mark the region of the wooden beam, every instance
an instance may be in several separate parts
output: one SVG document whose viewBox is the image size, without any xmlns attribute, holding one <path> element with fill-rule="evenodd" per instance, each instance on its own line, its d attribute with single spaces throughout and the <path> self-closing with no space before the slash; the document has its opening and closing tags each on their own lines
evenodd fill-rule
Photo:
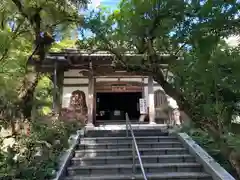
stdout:
<svg viewBox="0 0 240 180">
<path fill-rule="evenodd" d="M 79 84 L 81 83 L 77 83 L 75 84 L 71 83 L 67 84 L 65 83 L 64 82 L 63 87 L 88 87 L 89 84 L 87 83 Z M 159 84 L 155 83 L 154 82 L 153 86 L 161 86 Z M 148 83 L 145 83 L 142 85 L 147 86 L 148 86 Z M 131 82 L 130 80 L 129 82 Z"/>
<path fill-rule="evenodd" d="M 53 105 L 52 109 L 53 107 L 53 112 L 57 113 L 55 112 L 59 111 L 57 109 L 57 93 L 58 95 L 57 90 L 58 92 L 57 87 L 57 67 L 58 65 L 56 60 L 54 64 L 53 80 L 53 86 L 54 84 L 53 91 Z"/>
<path fill-rule="evenodd" d="M 63 84 L 63 87 L 87 87 L 90 85 L 87 83 L 82 84 L 76 83 L 78 84 Z"/>
<path fill-rule="evenodd" d="M 64 79 L 88 79 L 88 77 L 84 76 L 64 76 Z"/>
</svg>

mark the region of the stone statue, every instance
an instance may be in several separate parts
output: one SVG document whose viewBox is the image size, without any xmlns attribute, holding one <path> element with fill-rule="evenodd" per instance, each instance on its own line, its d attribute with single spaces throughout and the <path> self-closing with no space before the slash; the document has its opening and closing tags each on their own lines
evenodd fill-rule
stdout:
<svg viewBox="0 0 240 180">
<path fill-rule="evenodd" d="M 74 120 L 74 119 L 81 122 L 82 123 L 86 124 L 88 110 L 86 102 L 86 97 L 84 92 L 79 90 L 74 90 L 76 91 L 73 91 L 70 98 L 70 102 L 68 108 L 65 108 L 63 113 L 63 117 L 64 117 L 68 119 Z"/>
<path fill-rule="evenodd" d="M 88 115 L 87 114 L 87 109 L 86 100 L 85 93 L 83 91 L 77 90 L 75 91 L 73 91 L 71 96 L 70 98 L 69 109 L 81 114 L 84 116 Z"/>
</svg>

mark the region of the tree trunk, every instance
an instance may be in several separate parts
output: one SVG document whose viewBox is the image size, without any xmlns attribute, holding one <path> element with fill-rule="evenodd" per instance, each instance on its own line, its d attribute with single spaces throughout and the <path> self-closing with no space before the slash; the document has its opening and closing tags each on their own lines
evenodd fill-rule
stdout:
<svg viewBox="0 0 240 180">
<path fill-rule="evenodd" d="M 201 128 L 209 134 L 215 141 L 215 142 L 219 144 L 221 154 L 228 160 L 237 173 L 239 178 L 240 176 L 240 155 L 235 149 L 231 148 L 229 144 L 223 139 L 223 135 L 221 131 L 219 131 L 219 127 L 217 123 L 213 123 L 219 121 L 215 120 L 217 121 L 211 120 L 200 120 L 202 121 L 198 122 Z M 157 81 L 162 87 L 166 93 L 176 100 L 177 103 L 180 109 L 184 111 L 185 113 L 191 117 L 194 117 L 195 112 L 191 110 L 191 106 L 184 97 L 182 93 L 165 80 L 163 73 L 158 71 L 159 72 L 153 75 L 155 81 Z"/>
<path fill-rule="evenodd" d="M 148 66 L 140 65 L 128 65 L 122 66 L 120 65 L 121 68 L 126 69 L 130 72 L 136 72 L 153 76 L 154 80 L 160 84 L 166 93 L 172 97 L 174 99 L 175 99 L 178 105 L 180 110 L 184 111 L 189 117 L 193 117 L 193 114 L 191 110 L 191 106 L 189 102 L 185 99 L 182 93 L 178 89 L 174 88 L 171 84 L 166 81 L 163 73 L 160 66 L 159 68 L 157 64 L 149 67 Z"/>
<path fill-rule="evenodd" d="M 20 101 L 19 105 L 23 115 L 25 119 L 29 120 L 31 119 L 31 115 L 33 106 L 34 95 L 35 89 L 37 85 L 40 78 L 40 74 L 38 73 L 32 72 L 28 72 L 25 76 L 24 81 L 23 79 L 23 84 L 19 91 L 19 95 L 18 97 Z"/>
<path fill-rule="evenodd" d="M 171 84 L 166 81 L 164 76 L 162 72 L 163 71 L 159 71 L 153 74 L 153 76 L 154 80 L 159 83 L 167 94 L 172 97 L 176 101 L 178 105 L 180 110 L 184 111 L 189 117 L 193 117 L 193 112 L 191 110 L 191 106 L 189 102 L 185 99 L 182 93 L 178 89 L 174 88 Z"/>
</svg>

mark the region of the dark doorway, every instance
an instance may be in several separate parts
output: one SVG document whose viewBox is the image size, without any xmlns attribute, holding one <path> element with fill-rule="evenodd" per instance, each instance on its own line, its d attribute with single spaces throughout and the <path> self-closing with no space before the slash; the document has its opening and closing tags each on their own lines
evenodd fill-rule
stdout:
<svg viewBox="0 0 240 180">
<path fill-rule="evenodd" d="M 96 96 L 96 105 L 97 105 L 96 109 L 97 113 L 96 120 L 124 120 L 125 118 L 125 113 L 127 112 L 129 116 L 130 120 L 136 120 L 138 119 L 140 115 L 139 108 L 139 100 L 142 96 L 142 92 L 137 92 L 117 93 L 113 93 L 111 92 L 107 93 L 103 92 L 105 93 L 97 93 Z"/>
</svg>

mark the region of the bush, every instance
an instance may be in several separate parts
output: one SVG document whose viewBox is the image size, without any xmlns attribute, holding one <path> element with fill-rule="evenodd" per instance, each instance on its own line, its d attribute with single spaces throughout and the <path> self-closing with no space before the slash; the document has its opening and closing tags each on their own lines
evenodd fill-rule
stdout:
<svg viewBox="0 0 240 180">
<path fill-rule="evenodd" d="M 195 141 L 211 155 L 217 162 L 227 170 L 230 174 L 236 178 L 237 178 L 237 173 L 229 162 L 222 154 L 218 145 L 219 144 L 215 142 L 211 136 L 204 131 L 194 128 L 190 128 L 192 129 L 188 129 L 187 132 Z M 235 146 L 237 143 L 237 139 L 235 139 L 234 141 Z M 229 142 L 230 140 L 230 136 L 227 138 Z"/>
<path fill-rule="evenodd" d="M 31 123 L 31 131 L 29 136 L 24 134 L 17 136 L 14 140 L 14 144 L 12 147 L 8 147 L 7 151 L 1 150 L 0 153 L 0 176 L 5 180 L 15 179 L 34 180 L 36 179 L 41 180 L 48 179 L 54 176 L 54 172 L 58 167 L 58 160 L 61 152 L 68 147 L 68 139 L 71 134 L 81 127 L 74 122 L 68 123 L 61 121 L 52 121 L 52 125 L 50 125 L 38 120 Z"/>
</svg>

